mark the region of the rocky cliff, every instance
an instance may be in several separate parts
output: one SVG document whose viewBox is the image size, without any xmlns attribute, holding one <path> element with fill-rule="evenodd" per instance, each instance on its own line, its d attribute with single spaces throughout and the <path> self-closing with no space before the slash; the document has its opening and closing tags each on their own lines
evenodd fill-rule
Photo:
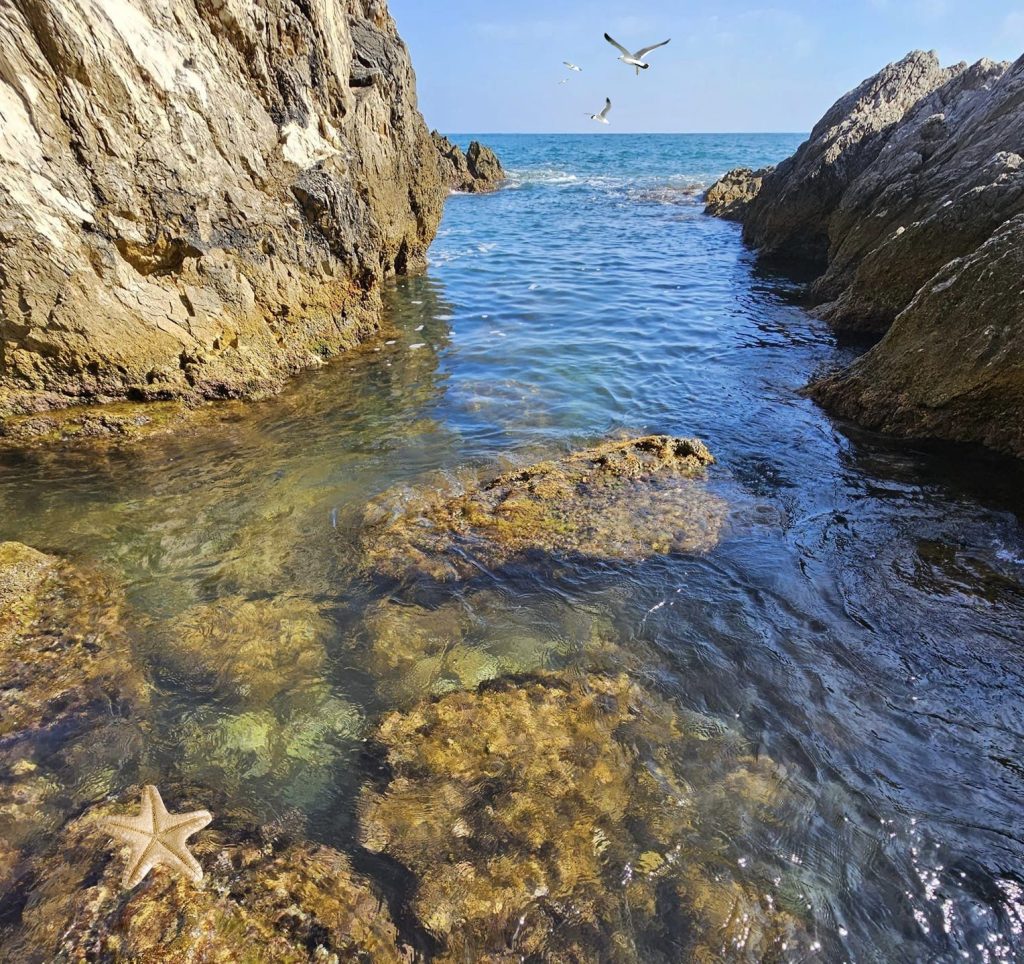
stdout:
<svg viewBox="0 0 1024 964">
<path fill-rule="evenodd" d="M 255 396 L 276 390 L 286 375 L 352 345 L 377 326 L 381 281 L 420 263 L 437 227 L 445 194 L 436 151 L 417 108 L 412 64 L 382 0 L 20 0 L 0 4 L 0 415 L 120 398 Z"/>
<path fill-rule="evenodd" d="M 979 442 L 1024 457 L 1024 299 L 1018 254 L 1024 199 L 1024 58 L 1012 64 L 987 61 L 943 69 L 934 55 L 917 52 L 890 66 L 836 103 L 798 152 L 763 179 L 760 189 L 733 214 L 744 222 L 744 237 L 767 257 L 803 259 L 819 265 L 823 274 L 808 289 L 817 312 L 837 328 L 882 334 L 886 337 L 848 371 L 813 385 L 811 393 L 827 406 L 870 425 L 903 434 Z M 742 172 L 732 172 L 727 186 L 732 192 Z"/>
</svg>

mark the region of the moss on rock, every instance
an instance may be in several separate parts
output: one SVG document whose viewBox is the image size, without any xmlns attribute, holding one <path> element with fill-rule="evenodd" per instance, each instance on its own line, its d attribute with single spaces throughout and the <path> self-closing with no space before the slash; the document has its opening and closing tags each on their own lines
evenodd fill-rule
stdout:
<svg viewBox="0 0 1024 964">
<path fill-rule="evenodd" d="M 419 878 L 412 907 L 428 931 L 446 944 L 446 960 L 490 960 L 538 957 L 553 961 L 718 959 L 771 960 L 797 948 L 806 936 L 799 920 L 732 873 L 737 863 L 722 838 L 702 838 L 701 787 L 722 784 L 724 774 L 744 768 L 764 772 L 754 801 L 746 801 L 744 780 L 736 781 L 726 807 L 740 812 L 759 807 L 766 786 L 777 796 L 785 792 L 772 763 L 726 752 L 723 740 L 689 739 L 687 722 L 623 677 L 589 676 L 571 680 L 548 676 L 503 681 L 421 704 L 407 714 L 390 714 L 380 725 L 378 737 L 385 748 L 390 780 L 384 788 L 365 788 L 360 807 L 363 845 L 398 859 Z M 664 747 L 682 741 L 695 756 L 692 766 L 676 774 Z"/>
<path fill-rule="evenodd" d="M 119 802 L 101 805 L 68 825 L 54 851 L 41 861 L 39 875 L 29 892 L 20 927 L 9 945 L 14 959 L 24 962 L 64 961 L 205 962 L 409 961 L 412 954 L 403 944 L 381 898 L 342 853 L 330 848 L 288 838 L 234 815 L 215 814 L 215 823 L 190 841 L 190 849 L 203 866 L 205 877 L 199 885 L 158 868 L 128 892 L 122 888 L 123 861 L 116 846 L 96 824 L 100 816 L 137 809 L 137 794 L 128 793 Z M 209 803 L 184 793 L 166 797 L 171 811 L 196 809 Z"/>
<path fill-rule="evenodd" d="M 387 496 L 370 507 L 365 542 L 367 566 L 395 579 L 422 576 L 442 581 L 469 578 L 483 570 L 501 567 L 533 553 L 639 561 L 662 553 L 704 551 L 716 545 L 725 520 L 726 504 L 696 480 L 715 459 L 700 440 L 656 436 L 606 442 L 556 460 L 541 462 L 454 493 L 444 491 L 415 496 L 392 512 Z"/>
</svg>

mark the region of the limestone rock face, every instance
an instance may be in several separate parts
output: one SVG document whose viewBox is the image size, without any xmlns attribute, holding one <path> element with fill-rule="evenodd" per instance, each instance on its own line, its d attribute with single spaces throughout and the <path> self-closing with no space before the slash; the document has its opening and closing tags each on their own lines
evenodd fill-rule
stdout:
<svg viewBox="0 0 1024 964">
<path fill-rule="evenodd" d="M 123 398 L 254 396 L 277 390 L 284 376 L 355 343 L 376 327 L 382 279 L 420 263 L 437 227 L 444 196 L 435 149 L 416 105 L 414 78 L 408 55 L 381 0 L 69 0 L 0 6 L 0 373 L 0 415 Z"/>
<path fill-rule="evenodd" d="M 760 191 L 765 178 L 774 168 L 765 168 L 755 171 L 749 168 L 737 168 L 727 173 L 705 193 L 705 213 L 729 220 L 741 220 L 746 209 Z"/>
<path fill-rule="evenodd" d="M 765 254 L 812 258 L 824 271 L 809 289 L 818 313 L 836 328 L 888 335 L 850 370 L 812 387 L 813 396 L 846 416 L 898 434 L 978 442 L 1011 454 L 1024 455 L 1021 420 L 1024 373 L 1024 298 L 1014 240 L 1021 238 L 1020 217 L 1024 210 L 1024 57 L 1012 64 L 988 61 L 942 70 L 933 55 L 911 54 L 839 101 L 795 155 L 766 177 L 756 199 L 740 212 L 746 238 Z"/>
<path fill-rule="evenodd" d="M 778 165 L 744 215 L 744 238 L 765 254 L 799 258 L 824 263 L 829 249 L 829 219 L 849 185 L 875 160 L 895 127 L 920 99 L 940 87 L 963 69 L 963 65 L 944 70 L 935 54 L 917 51 L 889 66 L 840 99 L 819 122 L 795 155 Z"/>
<path fill-rule="evenodd" d="M 477 141 L 471 142 L 467 152 L 463 153 L 460 147 L 435 130 L 432 137 L 440 159 L 442 178 L 451 190 L 467 193 L 486 193 L 497 189 L 504 182 L 506 175 L 500 161 L 494 152 Z"/>
</svg>

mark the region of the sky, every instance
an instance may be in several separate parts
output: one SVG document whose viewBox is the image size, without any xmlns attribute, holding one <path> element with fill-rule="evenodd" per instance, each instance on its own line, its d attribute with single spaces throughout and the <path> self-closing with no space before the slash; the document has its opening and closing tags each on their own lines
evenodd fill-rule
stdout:
<svg viewBox="0 0 1024 964">
<path fill-rule="evenodd" d="M 1024 0 L 679 0 L 526 0 L 488 4 L 473 0 L 390 0 L 389 7 L 410 50 L 417 74 L 420 105 L 429 125 L 448 133 L 617 131 L 624 132 L 807 132 L 837 98 L 885 65 L 914 49 L 935 49 L 944 64 L 985 58 L 1014 60 L 1024 54 Z M 605 30 L 631 50 L 670 38 L 671 44 L 650 54 L 651 69 L 637 78 L 602 37 Z M 613 99 L 612 126 L 600 129 L 583 115 L 600 110 L 607 95 Z M 572 75 L 560 63 L 569 59 L 585 69 Z"/>
</svg>

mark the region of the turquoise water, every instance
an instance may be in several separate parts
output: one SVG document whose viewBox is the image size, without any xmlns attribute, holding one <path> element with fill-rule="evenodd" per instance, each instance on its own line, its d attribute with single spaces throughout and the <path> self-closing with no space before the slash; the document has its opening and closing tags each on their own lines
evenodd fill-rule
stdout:
<svg viewBox="0 0 1024 964">
<path fill-rule="evenodd" d="M 703 216 L 699 191 L 728 167 L 778 162 L 800 143 L 798 135 L 601 136 L 482 136 L 504 159 L 511 181 L 496 195 L 451 197 L 425 276 L 399 281 L 389 293 L 390 342 L 297 379 L 284 395 L 194 438 L 159 440 L 136 452 L 7 455 L 0 467 L 0 535 L 115 569 L 140 615 L 139 649 L 158 683 L 151 778 L 224 781 L 228 791 L 269 817 L 295 807 L 314 837 L 354 850 L 355 799 L 374 767 L 359 743 L 381 713 L 402 703 L 366 660 L 364 614 L 394 590 L 360 576 L 355 565 L 362 506 L 390 486 L 432 484 L 436 475 L 551 454 L 622 431 L 699 435 L 718 457 L 713 483 L 732 505 L 726 539 L 708 555 L 668 557 L 635 567 L 567 564 L 556 573 L 499 575 L 478 594 L 453 589 L 452 598 L 475 619 L 472 644 L 488 652 L 510 652 L 512 637 L 566 636 L 581 614 L 615 628 L 625 669 L 678 706 L 737 726 L 753 748 L 785 766 L 798 800 L 781 823 L 757 828 L 735 844 L 733 873 L 746 875 L 749 862 L 790 875 L 826 960 L 1015 960 L 1024 954 L 1024 761 L 1024 527 L 1024 476 L 1019 467 L 966 448 L 895 442 L 834 422 L 799 393 L 814 374 L 850 360 L 865 346 L 844 344 L 801 308 L 796 279 L 762 270 L 741 243 L 738 226 Z M 218 749 L 236 761 L 237 744 L 186 751 L 178 740 L 183 722 L 238 724 L 238 711 L 215 694 L 196 692 L 163 656 L 185 618 L 202 606 L 298 598 L 314 602 L 328 623 L 325 683 L 347 723 L 325 742 L 315 779 L 284 766 L 273 746 L 227 778 Z M 516 650 L 524 666 L 546 665 L 547 651 L 538 643 Z M 440 608 L 452 601 L 413 587 L 411 597 Z M 713 836 L 726 822 L 709 812 L 702 831 Z"/>
</svg>

